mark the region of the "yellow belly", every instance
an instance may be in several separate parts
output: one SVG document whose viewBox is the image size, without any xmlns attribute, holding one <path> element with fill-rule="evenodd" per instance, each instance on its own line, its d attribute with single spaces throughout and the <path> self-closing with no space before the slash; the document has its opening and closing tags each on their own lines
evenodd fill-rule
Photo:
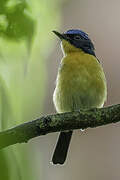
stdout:
<svg viewBox="0 0 120 180">
<path fill-rule="evenodd" d="M 66 112 L 74 110 L 78 110 L 82 108 L 102 107 L 106 99 L 107 93 L 106 81 L 104 73 L 102 67 L 95 57 L 91 55 L 87 54 L 83 52 L 75 52 L 69 54 L 63 58 L 60 66 L 57 78 L 55 91 L 54 92 L 53 99 L 57 112 Z"/>
</svg>

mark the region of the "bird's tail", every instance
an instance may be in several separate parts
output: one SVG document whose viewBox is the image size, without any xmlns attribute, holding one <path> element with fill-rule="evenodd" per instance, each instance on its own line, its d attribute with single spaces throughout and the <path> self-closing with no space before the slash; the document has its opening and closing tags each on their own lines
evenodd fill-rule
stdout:
<svg viewBox="0 0 120 180">
<path fill-rule="evenodd" d="M 71 138 L 73 131 L 68 131 L 70 132 L 61 132 L 58 139 L 57 145 L 56 145 L 54 153 L 52 159 L 52 163 L 55 164 L 64 164 L 64 163 L 66 159 L 69 146 Z"/>
</svg>

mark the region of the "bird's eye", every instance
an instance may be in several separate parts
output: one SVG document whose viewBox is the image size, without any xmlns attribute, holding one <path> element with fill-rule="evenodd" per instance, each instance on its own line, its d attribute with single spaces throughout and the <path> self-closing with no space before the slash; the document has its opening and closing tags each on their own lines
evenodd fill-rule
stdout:
<svg viewBox="0 0 120 180">
<path fill-rule="evenodd" d="M 76 36 L 74 36 L 75 41 L 76 40 L 80 40 L 82 38 L 78 35 Z"/>
</svg>

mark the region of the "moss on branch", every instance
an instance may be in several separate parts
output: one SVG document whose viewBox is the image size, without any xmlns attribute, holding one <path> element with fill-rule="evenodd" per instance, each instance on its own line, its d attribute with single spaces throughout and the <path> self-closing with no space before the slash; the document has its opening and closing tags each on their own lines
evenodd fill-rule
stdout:
<svg viewBox="0 0 120 180">
<path fill-rule="evenodd" d="M 17 126 L 7 130 L 0 132 L 0 149 L 1 149 L 14 144 L 28 142 L 29 140 L 38 136 L 44 135 L 50 133 L 62 131 L 67 130 L 83 129 L 90 128 L 94 128 L 100 126 L 106 125 L 111 123 L 115 123 L 120 121 L 120 104 L 116 105 L 115 105 L 98 109 L 97 108 L 84 110 L 86 109 L 81 109 L 78 111 L 63 113 L 44 116 L 37 119 Z"/>
</svg>

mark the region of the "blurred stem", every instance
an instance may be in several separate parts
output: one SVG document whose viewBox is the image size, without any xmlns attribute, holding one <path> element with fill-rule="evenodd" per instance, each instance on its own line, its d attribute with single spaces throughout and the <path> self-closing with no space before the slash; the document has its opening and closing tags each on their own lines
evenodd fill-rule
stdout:
<svg viewBox="0 0 120 180">
<path fill-rule="evenodd" d="M 47 134 L 49 133 L 62 131 L 69 130 L 81 129 L 92 128 L 112 123 L 115 123 L 120 121 L 120 104 L 116 105 L 114 105 L 107 107 L 106 107 L 99 109 L 95 108 L 93 109 L 81 109 L 78 111 L 50 115 L 44 116 L 37 119 L 20 125 L 7 130 L 2 132 L 0 132 L 0 149 L 18 143 L 29 142 L 27 141 L 31 139 L 38 136 Z"/>
</svg>

